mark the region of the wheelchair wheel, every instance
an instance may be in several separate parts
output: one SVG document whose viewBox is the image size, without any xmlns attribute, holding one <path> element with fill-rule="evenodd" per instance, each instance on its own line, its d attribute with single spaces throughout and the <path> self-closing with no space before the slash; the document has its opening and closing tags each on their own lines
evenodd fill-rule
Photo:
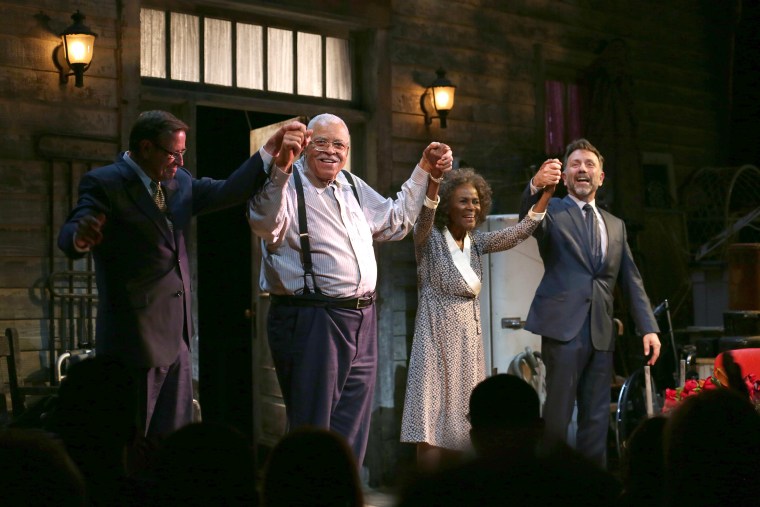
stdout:
<svg viewBox="0 0 760 507">
<path fill-rule="evenodd" d="M 623 456 L 626 443 L 631 434 L 642 421 L 647 419 L 646 400 L 646 383 L 644 370 L 642 366 L 628 377 L 620 390 L 615 418 L 616 440 L 618 456 Z M 654 416 L 662 412 L 663 400 L 662 394 L 658 391 L 653 377 L 650 377 L 653 410 Z"/>
</svg>

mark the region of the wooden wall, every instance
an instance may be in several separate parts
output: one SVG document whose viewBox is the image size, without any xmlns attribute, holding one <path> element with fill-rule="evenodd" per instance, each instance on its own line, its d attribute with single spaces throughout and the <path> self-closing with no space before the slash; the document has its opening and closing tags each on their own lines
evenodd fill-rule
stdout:
<svg viewBox="0 0 760 507">
<path fill-rule="evenodd" d="M 113 159 L 119 144 L 121 115 L 124 108 L 120 98 L 117 1 L 70 2 L 60 0 L 31 3 L 23 1 L 1 0 L 0 8 L 0 327 L 14 326 L 19 330 L 24 370 L 20 373 L 27 383 L 48 380 L 46 347 L 50 338 L 50 296 L 46 286 L 50 272 L 65 270 L 70 266 L 55 245 L 58 229 L 72 205 L 79 176 L 90 167 Z M 87 16 L 85 22 L 97 35 L 93 61 L 85 76 L 84 88 L 75 88 L 73 78 L 66 84 L 59 83 L 59 74 L 53 62 L 54 49 L 60 44 L 59 33 L 73 22 L 69 17 L 78 8 Z"/>
</svg>

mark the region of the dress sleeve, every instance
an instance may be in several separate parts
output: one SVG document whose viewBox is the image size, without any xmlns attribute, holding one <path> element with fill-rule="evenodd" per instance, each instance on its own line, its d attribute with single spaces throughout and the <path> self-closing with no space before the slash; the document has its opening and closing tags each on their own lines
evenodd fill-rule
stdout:
<svg viewBox="0 0 760 507">
<path fill-rule="evenodd" d="M 501 229 L 497 231 L 482 233 L 482 252 L 487 253 L 503 251 L 513 248 L 529 237 L 540 223 L 526 215 L 518 224 Z"/>
</svg>

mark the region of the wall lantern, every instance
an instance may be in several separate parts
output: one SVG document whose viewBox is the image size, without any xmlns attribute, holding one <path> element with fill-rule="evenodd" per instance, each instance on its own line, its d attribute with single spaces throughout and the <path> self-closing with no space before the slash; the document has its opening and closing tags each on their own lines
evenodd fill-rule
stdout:
<svg viewBox="0 0 760 507">
<path fill-rule="evenodd" d="M 424 92 L 420 98 L 420 106 L 424 114 L 426 125 L 430 125 L 434 118 L 440 118 L 440 123 L 442 129 L 447 127 L 446 120 L 448 113 L 453 108 L 456 88 L 445 76 L 445 71 L 439 68 L 436 72 L 438 77 L 433 82 Z M 429 113 L 425 103 L 431 101 L 432 105 L 438 116 L 432 116 L 431 112 Z"/>
<path fill-rule="evenodd" d="M 62 45 L 57 47 L 54 61 L 60 72 L 60 80 L 62 84 L 68 82 L 68 76 L 75 75 L 75 87 L 83 87 L 83 74 L 89 68 L 93 55 L 94 42 L 97 34 L 93 33 L 83 22 L 85 17 L 78 9 L 71 17 L 74 23 L 63 31 L 60 35 L 62 39 Z M 69 68 L 72 72 L 68 74 Z"/>
</svg>

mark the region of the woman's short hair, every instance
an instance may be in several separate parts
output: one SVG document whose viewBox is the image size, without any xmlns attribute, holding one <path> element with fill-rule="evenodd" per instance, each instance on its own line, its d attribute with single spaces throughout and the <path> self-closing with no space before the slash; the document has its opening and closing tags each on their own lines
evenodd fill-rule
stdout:
<svg viewBox="0 0 760 507">
<path fill-rule="evenodd" d="M 439 192 L 440 201 L 435 218 L 435 226 L 441 229 L 448 224 L 449 218 L 449 209 L 454 191 L 459 187 L 466 184 L 472 185 L 477 191 L 480 202 L 480 212 L 476 220 L 476 226 L 485 222 L 487 216 L 490 212 L 492 203 L 492 191 L 490 186 L 483 177 L 472 168 L 468 167 L 463 167 L 458 169 L 450 171 L 446 173 Z"/>
</svg>

